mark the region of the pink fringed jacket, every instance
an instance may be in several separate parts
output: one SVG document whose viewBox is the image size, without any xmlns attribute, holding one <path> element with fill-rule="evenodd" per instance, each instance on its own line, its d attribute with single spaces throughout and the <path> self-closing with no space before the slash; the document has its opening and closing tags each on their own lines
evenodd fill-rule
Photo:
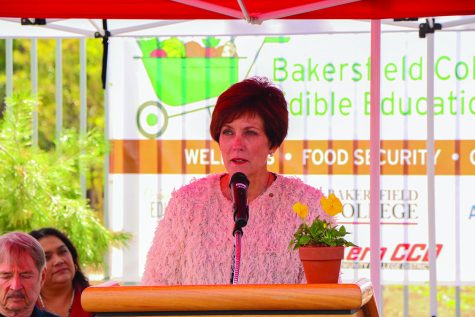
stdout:
<svg viewBox="0 0 475 317">
<path fill-rule="evenodd" d="M 158 223 L 153 243 L 148 253 L 142 284 L 147 285 L 196 285 L 229 284 L 231 277 L 232 254 L 235 240 L 232 234 L 233 226 L 232 202 L 223 195 L 220 189 L 220 174 L 214 174 L 199 179 L 181 188 L 173 193 L 166 210 L 164 218 Z M 323 218 L 330 219 L 322 210 L 320 203 L 321 191 L 303 183 L 300 179 L 278 175 L 276 179 L 268 189 L 249 204 L 249 220 L 247 226 L 243 228 L 243 234 L 241 242 L 241 263 L 239 275 L 239 284 L 293 284 L 305 282 L 304 272 L 298 256 L 298 252 L 288 248 L 289 242 L 301 220 L 291 208 L 298 201 L 308 205 L 311 219 L 318 215 Z"/>
</svg>

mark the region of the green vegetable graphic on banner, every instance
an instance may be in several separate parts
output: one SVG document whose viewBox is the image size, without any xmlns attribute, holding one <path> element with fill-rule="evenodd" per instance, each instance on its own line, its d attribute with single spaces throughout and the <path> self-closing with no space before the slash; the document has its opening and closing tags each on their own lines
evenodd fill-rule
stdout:
<svg viewBox="0 0 475 317">
<path fill-rule="evenodd" d="M 184 106 L 191 103 L 217 97 L 230 86 L 238 81 L 239 59 L 235 44 L 230 40 L 220 46 L 221 40 L 214 37 L 207 37 L 202 40 L 202 45 L 192 40 L 186 43 L 175 37 L 161 41 L 157 38 L 138 39 L 138 44 L 142 53 L 142 60 L 147 74 L 151 82 L 158 101 L 147 101 L 139 107 L 136 118 L 138 128 L 141 134 L 148 138 L 157 138 L 165 132 L 169 118 L 204 109 L 210 109 L 212 106 L 182 112 L 176 115 L 169 115 L 164 105 L 174 107 Z M 266 37 L 260 46 L 245 77 L 247 77 L 265 43 L 283 43 L 288 42 L 290 38 L 280 37 L 276 38 Z"/>
</svg>

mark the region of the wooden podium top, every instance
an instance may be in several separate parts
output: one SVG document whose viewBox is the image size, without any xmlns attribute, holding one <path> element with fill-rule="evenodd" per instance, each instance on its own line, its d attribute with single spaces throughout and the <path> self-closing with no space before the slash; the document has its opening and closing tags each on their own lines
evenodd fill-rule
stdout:
<svg viewBox="0 0 475 317">
<path fill-rule="evenodd" d="M 112 287 L 110 282 L 96 286 L 88 287 L 82 294 L 81 302 L 84 310 L 110 316 L 127 315 L 219 315 L 223 316 L 238 315 L 293 315 L 369 316 L 373 317 L 378 315 L 373 295 L 372 284 L 367 280 L 362 280 L 354 284 L 303 284 L 281 285 L 214 285 L 182 286 L 120 286 L 116 284 Z"/>
</svg>

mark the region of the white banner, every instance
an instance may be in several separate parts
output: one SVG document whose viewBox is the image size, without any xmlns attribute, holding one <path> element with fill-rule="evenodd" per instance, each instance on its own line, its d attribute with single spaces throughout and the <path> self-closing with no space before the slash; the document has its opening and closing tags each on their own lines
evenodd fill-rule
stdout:
<svg viewBox="0 0 475 317">
<path fill-rule="evenodd" d="M 109 215 L 112 228 L 127 230 L 135 235 L 127 250 L 113 252 L 112 278 L 139 282 L 157 223 L 161 218 L 172 191 L 195 178 L 223 170 L 218 146 L 209 138 L 210 115 L 217 96 L 231 84 L 253 75 L 266 76 L 283 90 L 289 103 L 290 134 L 269 168 L 276 172 L 300 177 L 306 182 L 326 192 L 333 191 L 344 203 L 344 211 L 338 220 L 352 232 L 351 238 L 359 247 L 346 249 L 343 273 L 344 281 L 369 276 L 369 128 L 370 34 L 330 34 L 316 35 L 213 37 L 150 38 L 144 39 L 111 39 L 108 80 L 110 136 L 112 144 L 110 175 Z M 426 172 L 426 41 L 413 32 L 382 34 L 381 139 L 381 243 L 382 279 L 384 283 L 413 283 L 428 281 L 428 222 Z M 475 282 L 475 256 L 470 245 L 475 236 L 475 127 L 475 32 L 439 32 L 435 38 L 435 125 L 437 278 L 442 283 L 466 284 Z"/>
</svg>

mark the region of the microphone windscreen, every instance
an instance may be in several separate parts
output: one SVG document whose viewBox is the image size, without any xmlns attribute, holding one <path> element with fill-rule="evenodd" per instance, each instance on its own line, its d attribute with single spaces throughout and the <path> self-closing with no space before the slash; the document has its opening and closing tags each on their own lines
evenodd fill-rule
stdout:
<svg viewBox="0 0 475 317">
<path fill-rule="evenodd" d="M 229 185 L 231 188 L 232 184 L 240 183 L 246 185 L 246 187 L 249 186 L 249 181 L 245 174 L 241 172 L 237 172 L 232 175 Z"/>
</svg>

